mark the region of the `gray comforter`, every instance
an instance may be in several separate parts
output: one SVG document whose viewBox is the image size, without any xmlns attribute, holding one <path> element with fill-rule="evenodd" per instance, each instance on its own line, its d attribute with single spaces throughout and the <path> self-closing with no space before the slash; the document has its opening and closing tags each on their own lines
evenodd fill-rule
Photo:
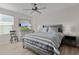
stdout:
<svg viewBox="0 0 79 59">
<path fill-rule="evenodd" d="M 57 49 L 60 47 L 61 41 L 63 37 L 64 36 L 60 33 L 55 32 L 51 33 L 46 32 L 48 33 L 44 32 L 40 33 L 42 32 L 39 33 L 32 33 L 24 36 L 23 39 L 23 46 L 27 47 L 28 49 L 30 46 L 30 49 L 34 50 L 39 54 L 60 54 L 59 50 Z"/>
</svg>

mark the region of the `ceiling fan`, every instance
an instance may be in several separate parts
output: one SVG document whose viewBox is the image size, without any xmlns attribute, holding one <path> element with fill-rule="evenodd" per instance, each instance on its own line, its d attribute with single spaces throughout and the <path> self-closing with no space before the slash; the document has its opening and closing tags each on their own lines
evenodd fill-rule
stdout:
<svg viewBox="0 0 79 59">
<path fill-rule="evenodd" d="M 46 7 L 39 8 L 36 3 L 34 3 L 32 8 L 30 9 L 23 9 L 26 10 L 32 10 L 32 14 L 34 11 L 41 14 L 42 12 L 39 10 L 46 9 Z"/>
</svg>

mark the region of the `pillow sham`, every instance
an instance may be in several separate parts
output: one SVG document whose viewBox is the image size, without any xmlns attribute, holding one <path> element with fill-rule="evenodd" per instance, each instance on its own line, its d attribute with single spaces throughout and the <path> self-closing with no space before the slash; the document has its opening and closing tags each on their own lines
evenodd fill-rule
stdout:
<svg viewBox="0 0 79 59">
<path fill-rule="evenodd" d="M 48 32 L 48 28 L 47 27 L 43 27 L 45 28 L 42 28 L 41 32 Z"/>
<path fill-rule="evenodd" d="M 58 29 L 54 27 L 49 27 L 48 33 L 49 32 L 58 32 Z"/>
</svg>

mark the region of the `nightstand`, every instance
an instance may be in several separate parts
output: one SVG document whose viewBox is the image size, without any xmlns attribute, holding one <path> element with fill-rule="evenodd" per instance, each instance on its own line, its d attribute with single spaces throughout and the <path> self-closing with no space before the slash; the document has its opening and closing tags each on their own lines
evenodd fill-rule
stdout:
<svg viewBox="0 0 79 59">
<path fill-rule="evenodd" d="M 62 40 L 62 44 L 63 44 L 76 47 L 79 46 L 78 44 L 79 42 L 78 38 L 75 36 L 73 36 L 65 35 Z M 78 41 L 78 42 L 77 43 L 77 41 Z"/>
<path fill-rule="evenodd" d="M 79 37 L 77 37 L 76 40 L 76 46 L 79 47 Z"/>
</svg>

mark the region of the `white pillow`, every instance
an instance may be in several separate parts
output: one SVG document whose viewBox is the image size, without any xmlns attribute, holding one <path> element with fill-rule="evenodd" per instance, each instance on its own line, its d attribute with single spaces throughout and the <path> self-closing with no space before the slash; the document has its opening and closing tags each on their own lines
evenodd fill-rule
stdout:
<svg viewBox="0 0 79 59">
<path fill-rule="evenodd" d="M 39 33 L 40 32 L 47 32 L 47 27 L 44 27 L 44 29 L 41 25 L 37 27 L 39 28 L 37 29 Z"/>
<path fill-rule="evenodd" d="M 49 32 L 58 32 L 57 28 L 55 28 L 49 27 L 48 33 Z"/>
<path fill-rule="evenodd" d="M 47 32 L 47 27 L 43 28 L 42 28 L 41 32 Z"/>
</svg>

